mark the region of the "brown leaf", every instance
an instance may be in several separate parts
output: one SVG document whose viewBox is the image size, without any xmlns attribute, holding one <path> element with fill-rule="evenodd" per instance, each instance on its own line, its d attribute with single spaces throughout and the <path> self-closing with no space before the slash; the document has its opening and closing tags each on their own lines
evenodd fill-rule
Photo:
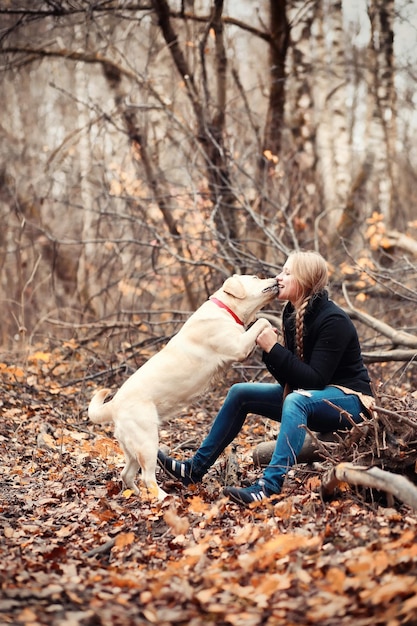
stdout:
<svg viewBox="0 0 417 626">
<path fill-rule="evenodd" d="M 181 535 L 185 534 L 188 530 L 190 525 L 188 520 L 186 517 L 182 517 L 178 515 L 176 510 L 174 507 L 170 507 L 164 514 L 164 520 L 170 527 L 174 534 Z"/>
</svg>

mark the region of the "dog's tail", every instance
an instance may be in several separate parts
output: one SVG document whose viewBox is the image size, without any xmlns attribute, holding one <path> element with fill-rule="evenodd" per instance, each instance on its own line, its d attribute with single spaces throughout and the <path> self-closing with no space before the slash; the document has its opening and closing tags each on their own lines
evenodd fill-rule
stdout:
<svg viewBox="0 0 417 626">
<path fill-rule="evenodd" d="M 89 405 L 88 410 L 88 416 L 91 421 L 95 423 L 104 423 L 113 421 L 112 410 L 112 406 L 110 402 L 104 404 L 104 400 L 109 393 L 111 389 L 101 389 L 95 393 Z"/>
</svg>

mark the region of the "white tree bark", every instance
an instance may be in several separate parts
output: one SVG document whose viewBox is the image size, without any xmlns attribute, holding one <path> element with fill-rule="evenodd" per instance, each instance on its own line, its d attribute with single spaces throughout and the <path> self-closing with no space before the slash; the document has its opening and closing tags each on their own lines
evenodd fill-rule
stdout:
<svg viewBox="0 0 417 626">
<path fill-rule="evenodd" d="M 81 306 L 89 301 L 91 307 L 91 284 L 99 282 L 95 276 L 99 267 L 98 260 L 98 247 L 94 240 L 97 230 L 97 209 L 95 205 L 92 186 L 92 175 L 93 149 L 92 142 L 91 113 L 88 106 L 90 87 L 89 89 L 90 75 L 83 64 L 76 64 L 73 75 L 77 114 L 76 121 L 77 126 L 81 131 L 78 138 L 77 144 L 79 184 L 78 191 L 82 209 L 77 214 L 81 222 L 80 226 L 82 242 L 85 242 L 79 258 L 77 273 L 77 291 L 79 295 Z M 95 306 L 100 308 L 93 312 L 98 315 L 103 312 L 100 309 L 101 299 L 96 299 Z"/>
<path fill-rule="evenodd" d="M 312 56 L 314 44 L 311 31 L 315 18 L 315 8 L 313 3 L 306 3 L 302 0 L 296 0 L 289 9 L 288 18 L 291 28 L 291 51 L 289 71 L 291 78 L 291 87 L 287 95 L 287 109 L 288 123 L 291 128 L 298 155 L 297 160 L 301 171 L 305 171 L 311 168 L 315 160 L 315 130 L 313 91 L 313 73 Z"/>
<path fill-rule="evenodd" d="M 370 196 L 373 200 L 373 205 L 369 207 L 369 215 L 375 209 L 382 213 L 387 223 L 391 226 L 393 218 L 393 196 L 396 176 L 395 169 L 396 115 L 396 101 L 394 81 L 394 59 L 393 40 L 394 0 L 370 0 L 368 9 L 371 25 L 371 38 L 369 43 L 368 86 L 368 104 L 366 134 L 365 139 L 369 152 L 369 159 L 373 165 L 370 183 Z"/>
<path fill-rule="evenodd" d="M 342 0 L 325 0 L 321 5 L 320 25 L 315 52 L 316 82 L 315 80 L 314 99 L 316 104 L 315 113 L 317 117 L 317 149 L 320 159 L 320 167 L 322 172 L 325 208 L 329 215 L 330 232 L 339 220 L 348 196 L 351 179 L 351 166 L 352 150 L 348 128 L 347 95 L 347 84 L 345 50 L 347 46 L 346 33 L 343 26 Z"/>
</svg>

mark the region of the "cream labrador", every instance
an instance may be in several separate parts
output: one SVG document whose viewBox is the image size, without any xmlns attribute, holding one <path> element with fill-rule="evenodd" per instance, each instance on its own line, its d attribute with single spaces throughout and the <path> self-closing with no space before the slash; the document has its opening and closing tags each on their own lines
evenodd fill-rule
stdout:
<svg viewBox="0 0 417 626">
<path fill-rule="evenodd" d="M 248 275 L 233 275 L 224 282 L 223 286 L 189 317 L 177 334 L 156 354 L 127 379 L 109 402 L 104 401 L 110 389 L 103 389 L 96 392 L 89 405 L 88 416 L 95 423 L 114 422 L 114 433 L 125 455 L 126 464 L 121 474 L 124 485 L 135 492 L 139 492 L 134 480 L 140 467 L 142 478 L 149 492 L 161 500 L 167 495 L 157 484 L 155 475 L 158 447 L 158 427 L 160 420 L 165 420 L 193 398 L 206 390 L 216 373 L 233 362 L 243 361 L 254 350 L 257 336 L 271 324 L 264 317 L 256 320 L 256 313 L 278 294 L 277 281 L 273 278 L 263 279 Z"/>
</svg>

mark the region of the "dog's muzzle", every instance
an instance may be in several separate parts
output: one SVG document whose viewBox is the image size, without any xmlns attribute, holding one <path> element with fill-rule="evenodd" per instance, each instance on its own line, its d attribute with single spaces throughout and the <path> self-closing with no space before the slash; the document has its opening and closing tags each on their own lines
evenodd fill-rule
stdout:
<svg viewBox="0 0 417 626">
<path fill-rule="evenodd" d="M 267 292 L 272 291 L 277 294 L 279 293 L 279 288 L 280 290 L 278 283 L 276 283 L 272 285 L 263 289 L 263 292 Z"/>
</svg>

